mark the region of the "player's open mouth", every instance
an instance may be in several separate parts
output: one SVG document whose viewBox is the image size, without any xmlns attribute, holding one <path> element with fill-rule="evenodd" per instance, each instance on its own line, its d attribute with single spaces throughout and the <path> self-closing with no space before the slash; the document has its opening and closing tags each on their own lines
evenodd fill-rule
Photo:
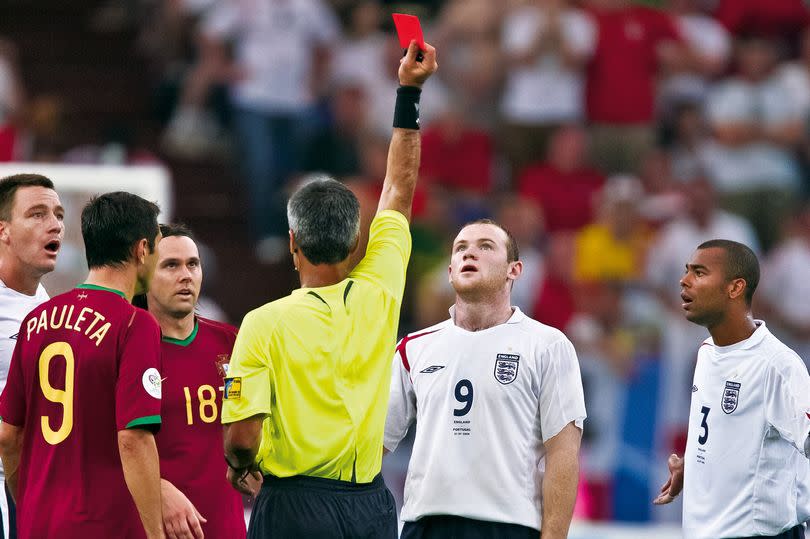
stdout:
<svg viewBox="0 0 810 539">
<path fill-rule="evenodd" d="M 183 289 L 179 291 L 178 290 L 177 295 L 188 297 L 191 297 L 193 294 L 191 290 L 189 289 Z"/>
<path fill-rule="evenodd" d="M 59 240 L 53 240 L 45 245 L 45 250 L 49 252 L 50 253 L 54 254 L 58 253 L 60 246 L 61 245 Z"/>
<path fill-rule="evenodd" d="M 693 301 L 693 299 L 689 296 L 683 293 L 682 292 L 681 297 L 681 298 L 683 302 L 682 304 L 682 308 L 686 309 Z"/>
<path fill-rule="evenodd" d="M 470 272 L 476 272 L 478 271 L 476 267 L 472 265 L 463 265 L 460 271 L 461 273 Z"/>
</svg>

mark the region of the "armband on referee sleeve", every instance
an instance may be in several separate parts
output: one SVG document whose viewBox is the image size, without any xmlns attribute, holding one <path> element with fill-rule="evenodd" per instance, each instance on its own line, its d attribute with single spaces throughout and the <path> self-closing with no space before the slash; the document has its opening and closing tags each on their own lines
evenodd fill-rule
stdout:
<svg viewBox="0 0 810 539">
<path fill-rule="evenodd" d="M 421 89 L 413 86 L 400 86 L 397 91 L 397 95 L 394 114 L 393 128 L 419 129 L 419 105 L 421 93 Z"/>
</svg>

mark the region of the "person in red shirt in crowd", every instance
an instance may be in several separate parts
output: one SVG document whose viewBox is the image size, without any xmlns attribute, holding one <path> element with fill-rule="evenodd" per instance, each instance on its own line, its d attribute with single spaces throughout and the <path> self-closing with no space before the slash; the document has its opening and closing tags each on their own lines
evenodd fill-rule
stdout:
<svg viewBox="0 0 810 539">
<path fill-rule="evenodd" d="M 450 106 L 447 111 L 443 114 L 426 129 L 422 137 L 422 156 L 420 173 L 425 183 L 440 185 L 448 190 L 483 195 L 488 194 L 492 186 L 493 164 L 493 143 L 490 135 L 485 131 L 472 127 L 467 123 L 463 112 L 457 108 Z"/>
<path fill-rule="evenodd" d="M 519 177 L 518 190 L 522 196 L 535 200 L 543 208 L 547 232 L 552 233 L 566 230 L 574 231 L 593 221 L 593 202 L 595 193 L 600 191 L 605 181 L 602 174 L 586 165 L 587 149 L 587 135 L 583 128 L 571 125 L 560 128 L 552 137 L 546 161 L 527 167 Z"/>
<path fill-rule="evenodd" d="M 670 14 L 648 7 L 634 4 L 629 0 L 589 0 L 587 4 L 597 24 L 598 34 L 596 49 L 587 67 L 586 102 L 588 120 L 592 125 L 592 152 L 594 160 L 601 170 L 609 174 L 636 172 L 642 156 L 653 147 L 655 135 L 654 128 L 656 81 L 660 69 L 674 70 L 689 59 L 676 23 Z"/>
<path fill-rule="evenodd" d="M 719 0 L 715 14 L 716 18 L 735 36 L 755 36 L 783 40 L 792 48 L 796 47 L 800 35 L 805 27 L 810 26 L 810 9 L 803 0 Z"/>
</svg>

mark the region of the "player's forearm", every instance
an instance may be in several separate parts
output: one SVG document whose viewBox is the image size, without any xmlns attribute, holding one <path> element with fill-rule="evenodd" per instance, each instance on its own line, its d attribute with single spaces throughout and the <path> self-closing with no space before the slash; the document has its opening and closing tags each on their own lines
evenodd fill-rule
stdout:
<svg viewBox="0 0 810 539">
<path fill-rule="evenodd" d="M 0 453 L 6 478 L 6 484 L 15 502 L 17 501 L 18 470 L 24 435 L 24 430 L 6 423 L 0 423 Z"/>
<path fill-rule="evenodd" d="M 148 538 L 164 538 L 161 505 L 161 480 L 159 470 L 159 460 L 153 433 L 142 429 L 128 429 L 118 432 L 118 439 L 119 451 L 126 483 L 138 510 Z"/>
<path fill-rule="evenodd" d="M 421 142 L 419 130 L 414 129 L 394 128 L 389 149 L 386 174 L 379 206 L 379 211 L 390 209 L 398 211 L 410 219 L 414 191 L 417 183 L 421 152 Z"/>
<path fill-rule="evenodd" d="M 547 458 L 545 475 L 543 481 L 542 539 L 565 539 L 568 535 L 576 498 L 579 470 L 578 458 L 576 453 L 568 453 L 556 456 L 551 463 Z"/>
<path fill-rule="evenodd" d="M 224 440 L 225 458 L 231 468 L 239 471 L 253 466 L 261 441 L 261 430 L 263 419 L 261 415 L 224 425 Z"/>
</svg>

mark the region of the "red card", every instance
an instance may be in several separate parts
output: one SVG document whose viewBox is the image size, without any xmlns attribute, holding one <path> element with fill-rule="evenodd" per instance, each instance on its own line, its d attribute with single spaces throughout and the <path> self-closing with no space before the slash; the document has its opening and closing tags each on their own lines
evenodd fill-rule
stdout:
<svg viewBox="0 0 810 539">
<path fill-rule="evenodd" d="M 411 41 L 415 40 L 420 49 L 424 51 L 426 49 L 419 19 L 415 16 L 406 14 L 394 13 L 392 16 L 396 27 L 401 48 L 407 49 Z"/>
</svg>

